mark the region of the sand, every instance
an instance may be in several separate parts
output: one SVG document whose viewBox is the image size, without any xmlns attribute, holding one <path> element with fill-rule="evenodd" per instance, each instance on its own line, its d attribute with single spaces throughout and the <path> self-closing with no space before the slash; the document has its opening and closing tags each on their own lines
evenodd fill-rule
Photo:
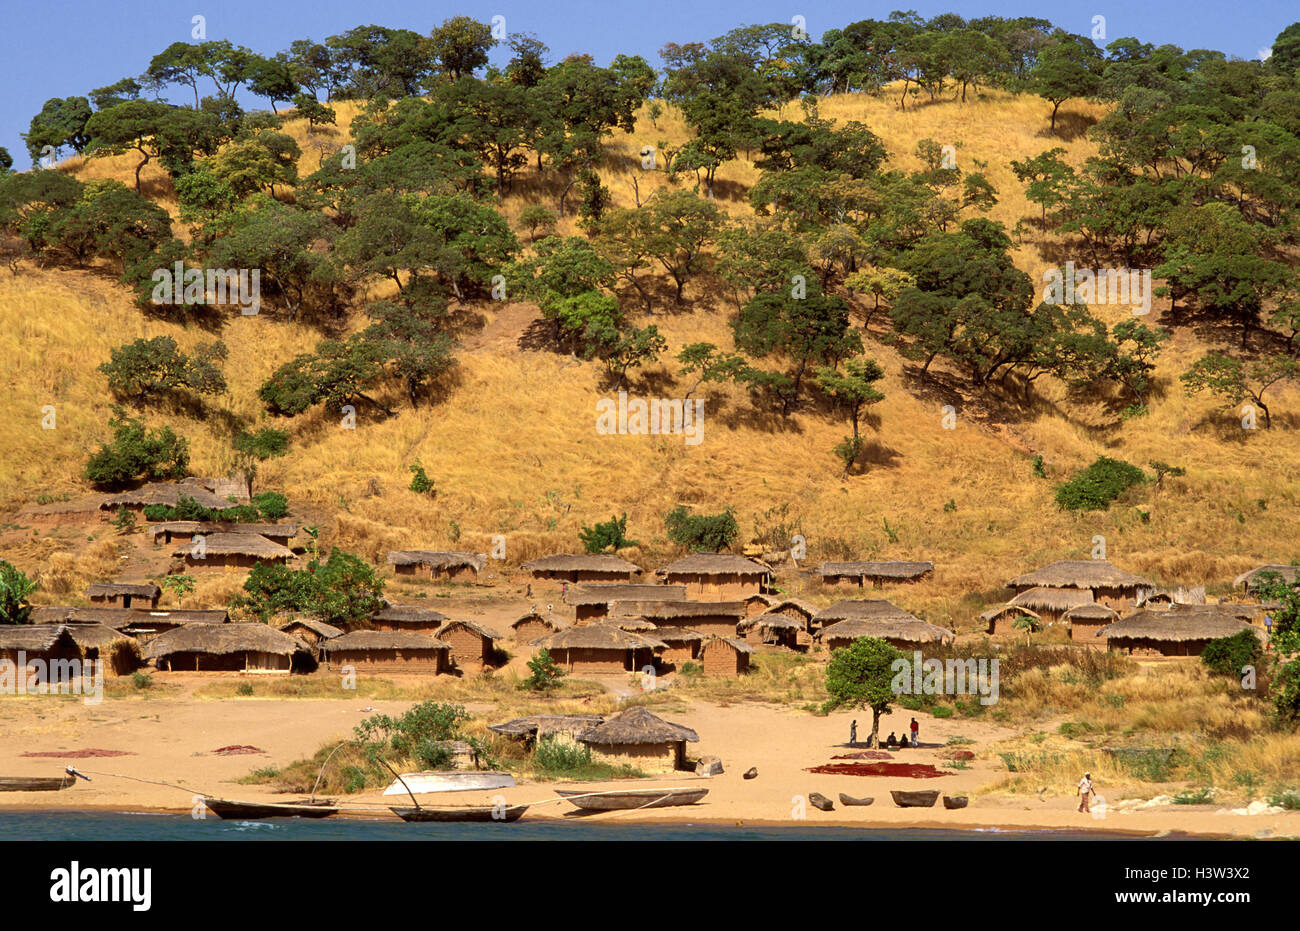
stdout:
<svg viewBox="0 0 1300 931">
<path fill-rule="evenodd" d="M 858 718 L 860 736 L 870 733 L 870 715 L 843 713 L 822 717 L 757 702 L 722 704 L 692 700 L 687 711 L 663 716 L 697 730 L 701 741 L 687 746 L 692 755 L 714 754 L 723 760 L 725 773 L 710 778 L 684 772 L 665 778 L 588 785 L 601 789 L 617 787 L 707 786 L 710 794 L 697 806 L 589 815 L 580 821 L 637 821 L 787 825 L 931 826 L 962 829 L 1028 829 L 1155 834 L 1170 832 L 1210 836 L 1300 836 L 1300 812 L 1249 816 L 1216 814 L 1219 806 L 1171 806 L 1124 814 L 1112 807 L 1123 798 L 1150 798 L 1154 790 L 1135 792 L 1100 784 L 1096 788 L 1112 805 L 1104 819 L 1078 813 L 1071 786 L 1051 786 L 1039 798 L 980 793 L 1005 775 L 997 761 L 975 759 L 965 771 L 944 766 L 945 743 L 954 735 L 975 741 L 969 749 L 1012 735 L 1008 730 L 980 722 L 941 720 L 917 713 L 922 743 L 932 747 L 897 752 L 895 761 L 933 764 L 953 774 L 927 779 L 812 774 L 806 770 L 854 749 L 846 745 L 850 719 Z M 129 751 L 130 755 L 67 760 L 84 772 L 114 773 L 174 784 L 183 788 L 97 775 L 64 791 L 0 793 L 0 809 L 189 811 L 197 793 L 253 800 L 287 800 L 266 787 L 241 785 L 234 781 L 261 766 L 282 766 L 315 753 L 322 744 L 350 735 L 353 726 L 371 713 L 397 714 L 411 705 L 409 701 L 237 699 L 196 699 L 190 692 L 213 675 L 171 674 L 191 687 L 163 697 L 110 699 L 94 707 L 70 699 L 31 696 L 0 698 L 0 775 L 57 775 L 66 763 L 62 759 L 23 757 L 24 752 L 100 750 Z M 513 803 L 533 803 L 526 817 L 574 820 L 569 802 L 555 802 L 554 788 L 574 783 L 523 783 L 512 789 L 421 796 L 422 804 L 453 805 L 490 802 L 498 794 Z M 971 796 L 967 809 L 902 809 L 892 805 L 889 790 L 919 788 Z M 372 794 L 348 796 L 343 803 L 355 816 L 388 817 L 387 804 L 407 804 L 408 798 Z M 873 806 L 822 812 L 803 801 L 814 791 L 836 800 L 840 792 L 877 799 Z M 882 720 L 882 733 L 905 731 L 912 712 L 899 711 Z M 257 748 L 260 752 L 220 756 L 213 751 L 234 745 Z M 758 767 L 757 779 L 741 778 L 750 767 Z"/>
</svg>

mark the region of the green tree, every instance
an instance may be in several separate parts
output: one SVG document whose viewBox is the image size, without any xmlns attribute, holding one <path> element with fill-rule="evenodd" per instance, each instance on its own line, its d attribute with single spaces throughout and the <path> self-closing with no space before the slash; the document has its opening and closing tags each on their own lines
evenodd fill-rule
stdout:
<svg viewBox="0 0 1300 931">
<path fill-rule="evenodd" d="M 873 714 L 871 746 L 879 746 L 879 724 L 881 716 L 890 712 L 896 694 L 892 687 L 895 676 L 894 664 L 899 661 L 906 662 L 901 652 L 887 642 L 876 638 L 859 638 L 846 647 L 833 651 L 827 667 L 825 682 L 831 707 L 870 708 Z"/>
<path fill-rule="evenodd" d="M 228 389 L 220 364 L 228 354 L 223 342 L 200 344 L 192 355 L 181 352 L 171 337 L 161 336 L 152 338 L 143 338 L 110 350 L 110 361 L 100 365 L 99 370 L 107 376 L 110 389 L 120 398 L 132 399 L 138 403 L 184 390 L 200 394 L 220 394 Z"/>
<path fill-rule="evenodd" d="M 32 592 L 36 590 L 37 585 L 15 566 L 4 560 L 0 560 L 0 624 L 26 624 L 30 622 L 31 606 L 28 599 Z"/>
<path fill-rule="evenodd" d="M 543 648 L 533 657 L 526 662 L 531 674 L 521 681 L 518 689 L 542 692 L 558 687 L 560 681 L 567 673 L 555 662 L 548 650 Z"/>
<path fill-rule="evenodd" d="M 1051 116 L 1051 131 L 1055 133 L 1055 121 L 1060 105 L 1067 99 L 1092 96 L 1101 88 L 1099 75 L 1103 62 L 1102 53 L 1090 40 L 1080 36 L 1066 34 L 1057 37 L 1055 42 L 1042 50 L 1038 57 L 1038 63 L 1031 73 L 1031 81 L 1038 94 L 1053 104 Z"/>
<path fill-rule="evenodd" d="M 1225 406 L 1234 406 L 1248 400 L 1264 413 L 1266 429 L 1271 428 L 1271 413 L 1262 396 L 1275 384 L 1300 377 L 1300 361 L 1288 355 L 1266 356 L 1256 360 L 1240 360 L 1219 352 L 1207 352 L 1179 377 L 1188 393 L 1207 391 L 1221 399 Z"/>
<path fill-rule="evenodd" d="M 39 163 L 47 146 L 51 148 L 56 156 L 61 148 L 70 147 L 78 154 L 85 149 L 90 140 L 87 130 L 87 124 L 92 115 L 90 104 L 86 97 L 52 98 L 46 101 L 39 113 L 32 117 L 28 131 L 23 137 L 33 163 Z"/>
<path fill-rule="evenodd" d="M 490 26 L 466 16 L 456 16 L 446 20 L 432 31 L 429 51 L 444 72 L 454 81 L 472 75 L 475 70 L 487 64 L 489 51 L 497 44 Z"/>
<path fill-rule="evenodd" d="M 83 478 L 94 484 L 104 486 L 116 486 L 135 479 L 161 480 L 181 478 L 185 475 L 189 464 L 188 440 L 174 433 L 169 426 L 156 431 L 147 429 L 141 421 L 126 416 L 122 408 L 114 408 L 114 417 L 108 421 L 114 432 L 114 438 L 90 456 L 83 471 Z"/>
<path fill-rule="evenodd" d="M 678 353 L 677 358 L 683 375 L 696 375 L 696 380 L 684 395 L 684 399 L 689 399 L 702 383 L 717 383 L 736 379 L 745 368 L 744 358 L 736 354 L 723 353 L 713 343 L 701 342 L 687 345 Z"/>
<path fill-rule="evenodd" d="M 859 428 L 860 420 L 863 408 L 884 400 L 884 395 L 875 386 L 885 375 L 883 367 L 874 359 L 863 357 L 846 360 L 843 374 L 833 367 L 819 367 L 815 378 L 819 386 L 834 399 L 837 405 L 847 410 L 853 431 L 851 438 L 847 438 L 846 450 L 852 450 L 853 455 L 844 459 L 845 469 L 842 477 L 846 477 L 862 446 Z"/>
<path fill-rule="evenodd" d="M 694 551 L 719 552 L 731 547 L 739 533 L 739 527 L 735 520 L 733 510 L 729 507 L 717 515 L 690 514 L 686 507 L 679 505 L 664 515 L 664 521 L 668 536 L 671 541 Z"/>
<path fill-rule="evenodd" d="M 627 515 L 625 512 L 621 517 L 613 515 L 608 522 L 598 522 L 592 527 L 583 525 L 579 532 L 579 536 L 585 551 L 590 554 L 597 554 L 640 545 L 637 541 L 629 540 L 626 535 Z"/>
<path fill-rule="evenodd" d="M 195 580 L 192 576 L 180 574 L 170 574 L 160 579 L 159 584 L 161 588 L 172 593 L 176 599 L 178 607 L 182 604 L 183 598 L 195 590 Z"/>
</svg>

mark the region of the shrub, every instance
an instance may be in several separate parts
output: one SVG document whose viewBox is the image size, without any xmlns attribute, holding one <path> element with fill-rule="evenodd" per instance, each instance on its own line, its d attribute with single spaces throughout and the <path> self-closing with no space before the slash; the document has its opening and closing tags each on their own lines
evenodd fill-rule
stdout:
<svg viewBox="0 0 1300 931">
<path fill-rule="evenodd" d="M 434 492 L 435 486 L 433 482 L 428 476 L 422 464 L 418 460 L 408 468 L 413 473 L 413 477 L 408 489 L 421 495 Z"/>
<path fill-rule="evenodd" d="M 684 506 L 678 506 L 666 514 L 664 519 L 669 539 L 682 546 L 696 551 L 717 552 L 729 548 L 740 532 L 734 517 L 733 510 L 729 507 L 717 515 L 691 515 Z"/>
<path fill-rule="evenodd" d="M 235 693 L 237 696 L 248 697 L 254 695 L 254 689 L 252 684 L 246 682 L 244 683 L 240 683 L 236 688 Z"/>
<path fill-rule="evenodd" d="M 578 533 L 587 554 L 598 554 L 610 550 L 616 550 L 639 545 L 637 541 L 631 541 L 626 536 L 627 516 L 625 512 L 621 517 L 613 517 L 607 522 L 598 522 L 592 527 L 583 526 Z"/>
<path fill-rule="evenodd" d="M 519 683 L 519 690 L 544 691 L 558 686 L 560 680 L 566 675 L 565 671 L 556 664 L 548 650 L 543 649 L 527 662 L 531 675 Z"/>
<path fill-rule="evenodd" d="M 257 510 L 262 518 L 273 521 L 279 520 L 287 516 L 289 512 L 286 496 L 281 493 L 269 491 L 254 496 L 250 499 L 252 504 Z"/>
<path fill-rule="evenodd" d="M 155 480 L 180 478 L 185 475 L 189 464 L 188 441 L 167 427 L 157 431 L 148 430 L 141 421 L 124 416 L 119 408 L 116 415 L 109 423 L 114 429 L 114 438 L 90 456 L 83 471 L 84 478 L 95 485 L 113 486 L 141 478 Z"/>
<path fill-rule="evenodd" d="M 144 690 L 153 687 L 153 680 L 152 676 L 139 672 L 132 673 L 132 686 L 138 690 Z"/>
<path fill-rule="evenodd" d="M 1242 631 L 1237 634 L 1212 640 L 1206 645 L 1201 655 L 1201 662 L 1215 674 L 1236 677 L 1242 675 L 1243 666 L 1258 666 L 1263 656 L 1262 646 L 1258 637 L 1251 631 Z"/>
<path fill-rule="evenodd" d="M 21 571 L 7 561 L 0 560 L 0 623 L 9 624 L 23 624 L 28 623 L 31 609 L 27 599 L 37 586 Z"/>
<path fill-rule="evenodd" d="M 1076 511 L 1104 510 L 1117 498 L 1131 487 L 1147 480 L 1145 473 L 1139 468 L 1128 463 L 1103 456 L 1056 488 L 1055 499 L 1059 508 Z"/>
<path fill-rule="evenodd" d="M 547 735 L 537 742 L 534 754 L 534 763 L 537 768 L 551 774 L 569 772 L 591 766 L 592 762 L 591 751 L 588 746 L 556 740 L 552 735 Z"/>
</svg>

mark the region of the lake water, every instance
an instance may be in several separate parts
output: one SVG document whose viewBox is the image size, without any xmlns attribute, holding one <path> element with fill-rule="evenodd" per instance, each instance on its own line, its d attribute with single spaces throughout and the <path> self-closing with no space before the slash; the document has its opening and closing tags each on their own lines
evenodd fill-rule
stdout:
<svg viewBox="0 0 1300 931">
<path fill-rule="evenodd" d="M 688 840 L 753 841 L 938 841 L 1057 840 L 1102 839 L 1099 835 L 1069 831 L 1039 831 L 853 828 L 809 825 L 784 827 L 699 824 L 634 824 L 529 822 L 525 820 L 509 824 L 411 824 L 389 820 L 364 820 L 352 818 L 294 819 L 240 822 L 215 819 L 195 820 L 186 815 L 163 814 L 55 812 L 0 813 L 0 837 L 10 840 L 35 841 L 361 841 L 420 840 L 443 841 L 684 841 Z"/>
</svg>

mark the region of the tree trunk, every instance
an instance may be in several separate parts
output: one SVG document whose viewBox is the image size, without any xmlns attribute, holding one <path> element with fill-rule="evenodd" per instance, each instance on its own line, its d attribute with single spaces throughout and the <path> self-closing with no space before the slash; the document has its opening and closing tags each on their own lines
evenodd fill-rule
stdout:
<svg viewBox="0 0 1300 931">
<path fill-rule="evenodd" d="M 873 717 L 872 724 L 871 747 L 874 749 L 879 749 L 879 725 L 881 714 L 879 709 L 872 707 Z"/>
</svg>

